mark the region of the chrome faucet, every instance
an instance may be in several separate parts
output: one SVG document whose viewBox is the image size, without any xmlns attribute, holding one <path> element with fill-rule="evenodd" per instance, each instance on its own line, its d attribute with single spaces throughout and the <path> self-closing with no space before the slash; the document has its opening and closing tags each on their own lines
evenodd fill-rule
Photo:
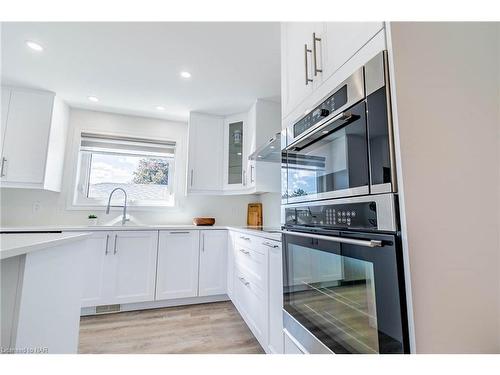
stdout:
<svg viewBox="0 0 500 375">
<path fill-rule="evenodd" d="M 122 188 L 119 187 L 112 190 L 109 196 L 108 202 L 106 210 L 106 214 L 109 214 L 110 210 L 110 207 L 123 207 L 122 225 L 126 225 L 125 224 L 129 219 L 126 218 L 127 204 L 127 195 L 126 191 Z M 124 205 L 122 206 L 111 206 L 111 202 L 112 196 L 116 190 L 121 190 L 124 194 Z"/>
</svg>

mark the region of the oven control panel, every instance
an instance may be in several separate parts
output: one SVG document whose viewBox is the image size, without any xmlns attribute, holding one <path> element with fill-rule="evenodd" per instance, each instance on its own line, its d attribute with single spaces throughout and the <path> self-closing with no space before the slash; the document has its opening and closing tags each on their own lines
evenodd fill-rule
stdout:
<svg viewBox="0 0 500 375">
<path fill-rule="evenodd" d="M 331 229 L 341 229 L 345 228 L 360 229 L 377 229 L 377 208 L 375 202 L 364 202 L 360 203 L 333 204 L 327 205 L 302 205 L 299 207 L 289 207 L 285 209 L 285 226 L 296 226 L 319 227 Z"/>
<path fill-rule="evenodd" d="M 304 132 L 329 115 L 342 106 L 347 103 L 347 87 L 348 86 L 344 85 L 322 102 L 299 121 L 293 125 L 293 136 L 296 137 Z"/>
</svg>

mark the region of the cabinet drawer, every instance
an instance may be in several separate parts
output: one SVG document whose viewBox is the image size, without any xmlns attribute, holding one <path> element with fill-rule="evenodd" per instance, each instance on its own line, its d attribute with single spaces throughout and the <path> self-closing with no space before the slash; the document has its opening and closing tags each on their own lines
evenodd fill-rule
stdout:
<svg viewBox="0 0 500 375">
<path fill-rule="evenodd" d="M 235 279 L 233 283 L 243 285 L 249 290 L 260 297 L 264 297 L 264 284 L 261 277 L 260 278 L 247 268 L 243 265 L 239 264 L 235 264 L 235 274 L 234 272 Z"/>
<path fill-rule="evenodd" d="M 259 284 L 262 285 L 265 272 L 265 256 L 262 254 L 248 247 L 237 245 L 235 249 L 235 261 L 237 265 L 242 266 L 246 269 L 253 274 L 253 276 L 257 279 Z"/>
<path fill-rule="evenodd" d="M 260 243 L 260 238 L 243 233 L 236 233 L 235 238 L 235 244 L 237 248 L 241 246 L 253 249 L 264 254 L 262 250 L 258 248 L 258 244 Z"/>
<path fill-rule="evenodd" d="M 234 289 L 237 296 L 238 307 L 243 318 L 259 341 L 264 340 L 264 332 L 266 305 L 263 290 L 255 284 L 251 277 L 240 268 L 236 267 Z"/>
</svg>

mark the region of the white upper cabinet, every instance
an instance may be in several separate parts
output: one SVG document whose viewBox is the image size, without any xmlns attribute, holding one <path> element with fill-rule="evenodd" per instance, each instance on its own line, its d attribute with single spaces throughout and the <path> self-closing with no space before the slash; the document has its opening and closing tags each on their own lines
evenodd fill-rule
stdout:
<svg viewBox="0 0 500 375">
<path fill-rule="evenodd" d="M 159 236 L 157 273 L 156 296 L 156 300 L 172 299 L 179 298 L 196 297 L 198 293 L 199 246 L 199 230 L 187 231 L 180 231 L 160 231 Z"/>
<path fill-rule="evenodd" d="M 223 183 L 223 190 L 232 192 L 249 188 L 248 187 L 247 164 L 249 145 L 248 116 L 246 112 L 240 114 L 226 117 L 224 124 L 224 134 Z"/>
<path fill-rule="evenodd" d="M 384 27 L 384 22 L 344 22 L 312 23 L 292 22 L 282 24 L 281 42 L 282 68 L 282 117 L 285 118 L 293 112 L 298 117 L 311 108 L 306 107 L 300 108 L 302 103 L 309 97 L 345 64 Z M 298 107 L 301 111 L 295 111 Z"/>
<path fill-rule="evenodd" d="M 189 122 L 189 141 L 187 187 L 187 193 L 209 193 L 220 192 L 222 188 L 223 144 L 224 118 L 215 116 L 191 112 Z"/>
<path fill-rule="evenodd" d="M 303 100 L 313 92 L 314 73 L 313 68 L 312 41 L 314 30 L 321 30 L 322 23 L 296 22 L 281 23 L 281 63 L 282 107 L 283 117 L 287 114 Z"/>
<path fill-rule="evenodd" d="M 11 90 L 6 88 L 2 87 L 1 92 L 1 111 L 0 115 L 1 119 L 1 123 L 0 144 L 0 155 L 3 155 L 3 149 L 5 137 L 5 134 L 7 122 L 9 107 L 11 94 Z"/>
<path fill-rule="evenodd" d="M 324 24 L 323 32 L 318 33 L 317 37 L 322 40 L 317 41 L 317 46 L 318 56 L 322 56 L 323 70 L 322 75 L 324 80 L 332 75 L 374 36 L 384 27 L 384 22 L 330 22 Z"/>
<path fill-rule="evenodd" d="M 249 111 L 223 118 L 216 116 L 194 113 L 190 113 L 189 134 L 188 172 L 187 179 L 188 188 L 187 192 L 191 194 L 212 194 L 216 195 L 237 194 L 249 194 L 267 192 L 280 192 L 280 186 L 279 163 L 260 163 L 249 160 L 249 156 L 260 146 L 278 133 L 281 128 L 281 117 L 280 104 L 276 102 L 258 99 L 252 106 Z"/>
<path fill-rule="evenodd" d="M 2 87 L 2 122 L 1 177 L 2 187 L 30 188 L 60 191 L 64 159 L 68 119 L 68 107 L 50 92 L 26 89 Z"/>
<path fill-rule="evenodd" d="M 227 231 L 223 230 L 202 230 L 200 232 L 199 289 L 199 296 L 205 296 L 225 294 L 227 291 L 226 285 L 227 281 L 227 248 L 228 242 L 227 235 Z"/>
</svg>

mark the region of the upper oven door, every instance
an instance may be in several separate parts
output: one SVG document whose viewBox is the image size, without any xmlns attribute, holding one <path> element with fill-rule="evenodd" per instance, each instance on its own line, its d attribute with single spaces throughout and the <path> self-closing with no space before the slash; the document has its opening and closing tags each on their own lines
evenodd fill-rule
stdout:
<svg viewBox="0 0 500 375">
<path fill-rule="evenodd" d="M 326 236 L 306 233 L 286 232 L 283 239 L 284 291 L 284 310 L 334 353 L 408 353 L 408 342 L 402 262 L 398 249 L 396 236 L 360 233 L 354 237 L 347 237 L 347 232 L 339 232 L 333 236 Z"/>
<path fill-rule="evenodd" d="M 327 122 L 311 134 L 289 145 L 285 150 L 285 159 L 286 171 L 283 175 L 286 179 L 286 197 L 288 203 L 369 194 L 368 152 L 365 102 L 360 102 Z"/>
</svg>

